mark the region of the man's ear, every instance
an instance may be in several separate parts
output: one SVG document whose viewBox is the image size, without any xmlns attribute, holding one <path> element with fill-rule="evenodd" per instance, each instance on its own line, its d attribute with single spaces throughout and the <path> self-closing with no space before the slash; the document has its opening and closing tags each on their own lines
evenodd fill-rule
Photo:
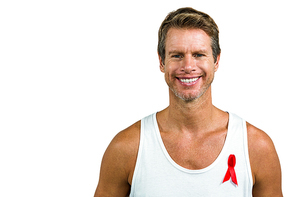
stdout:
<svg viewBox="0 0 296 197">
<path fill-rule="evenodd" d="M 220 56 L 221 52 L 217 57 L 214 68 L 215 73 L 217 71 L 219 67 Z"/>
<path fill-rule="evenodd" d="M 162 59 L 160 55 L 158 54 L 159 61 L 161 73 L 162 71 L 164 74 L 165 70 L 165 67 L 162 61 Z"/>
</svg>

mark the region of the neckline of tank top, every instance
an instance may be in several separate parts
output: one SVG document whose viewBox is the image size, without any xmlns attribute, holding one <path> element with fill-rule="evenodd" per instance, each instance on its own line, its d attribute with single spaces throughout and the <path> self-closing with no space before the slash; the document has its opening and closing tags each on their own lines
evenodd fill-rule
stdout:
<svg viewBox="0 0 296 197">
<path fill-rule="evenodd" d="M 229 146 L 232 130 L 231 128 L 233 123 L 233 116 L 231 113 L 227 112 L 229 115 L 227 131 L 226 138 L 223 147 L 215 161 L 205 168 L 199 169 L 194 170 L 188 169 L 178 164 L 172 159 L 164 145 L 163 141 L 161 137 L 157 121 L 156 116 L 157 112 L 153 114 L 153 121 L 155 130 L 157 137 L 157 139 L 160 145 L 163 152 L 170 163 L 176 168 L 184 172 L 193 174 L 204 173 L 210 170 L 218 164 L 221 159 L 226 153 Z"/>
</svg>

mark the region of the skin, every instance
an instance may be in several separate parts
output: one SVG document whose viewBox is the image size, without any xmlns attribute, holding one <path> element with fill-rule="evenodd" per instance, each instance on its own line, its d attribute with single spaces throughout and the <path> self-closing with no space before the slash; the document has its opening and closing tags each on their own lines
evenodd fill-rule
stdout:
<svg viewBox="0 0 296 197">
<path fill-rule="evenodd" d="M 213 57 L 210 37 L 203 31 L 199 29 L 179 29 L 171 28 L 167 34 L 165 59 L 163 64 L 159 55 L 160 69 L 164 74 L 165 80 L 169 87 L 169 95 L 170 103 L 168 107 L 157 114 L 157 120 L 163 142 L 172 159 L 181 166 L 191 170 L 205 168 L 215 161 L 222 149 L 226 138 L 228 121 L 229 117 L 227 113 L 215 107 L 212 103 L 211 84 L 214 78 L 214 74 L 218 70 L 220 57 L 220 54 L 215 62 Z M 113 197 L 128 196 L 129 194 L 138 151 L 140 134 L 140 120 L 128 128 L 118 133 L 107 148 L 102 160 L 99 183 L 94 197 Z M 279 160 L 274 146 L 272 141 L 266 133 L 247 122 L 248 147 L 253 180 L 253 197 L 282 197 L 281 184 L 281 170 Z M 198 80 L 189 84 L 183 83 L 180 79 L 198 78 Z"/>
</svg>

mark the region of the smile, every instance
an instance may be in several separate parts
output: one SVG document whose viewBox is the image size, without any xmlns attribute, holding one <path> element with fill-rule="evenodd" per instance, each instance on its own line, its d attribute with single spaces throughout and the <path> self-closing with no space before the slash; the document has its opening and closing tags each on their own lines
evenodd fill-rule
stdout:
<svg viewBox="0 0 296 197">
<path fill-rule="evenodd" d="M 183 79 L 179 78 L 179 79 L 182 83 L 186 83 L 189 84 L 194 82 L 198 80 L 200 77 L 195 77 L 197 78 Z"/>
<path fill-rule="evenodd" d="M 196 81 L 200 78 L 198 77 L 194 78 L 188 79 L 181 79 L 179 80 L 183 83 L 191 83 Z"/>
</svg>

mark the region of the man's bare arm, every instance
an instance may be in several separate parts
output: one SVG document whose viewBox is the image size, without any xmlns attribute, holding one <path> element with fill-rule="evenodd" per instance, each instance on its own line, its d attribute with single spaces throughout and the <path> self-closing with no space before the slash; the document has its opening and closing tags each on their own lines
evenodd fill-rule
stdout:
<svg viewBox="0 0 296 197">
<path fill-rule="evenodd" d="M 139 121 L 133 125 L 117 134 L 111 142 L 106 150 L 102 160 L 99 182 L 94 197 L 125 197 L 129 195 L 130 189 L 130 185 L 131 179 L 136 161 L 137 154 L 139 142 L 140 125 Z"/>
<path fill-rule="evenodd" d="M 277 154 L 273 143 L 269 136 L 264 132 L 257 128 L 249 124 L 248 125 L 248 133 L 249 149 L 250 159 L 253 176 L 254 183 L 253 190 L 253 197 L 282 197 L 281 178 L 281 169 L 279 159 Z"/>
</svg>

